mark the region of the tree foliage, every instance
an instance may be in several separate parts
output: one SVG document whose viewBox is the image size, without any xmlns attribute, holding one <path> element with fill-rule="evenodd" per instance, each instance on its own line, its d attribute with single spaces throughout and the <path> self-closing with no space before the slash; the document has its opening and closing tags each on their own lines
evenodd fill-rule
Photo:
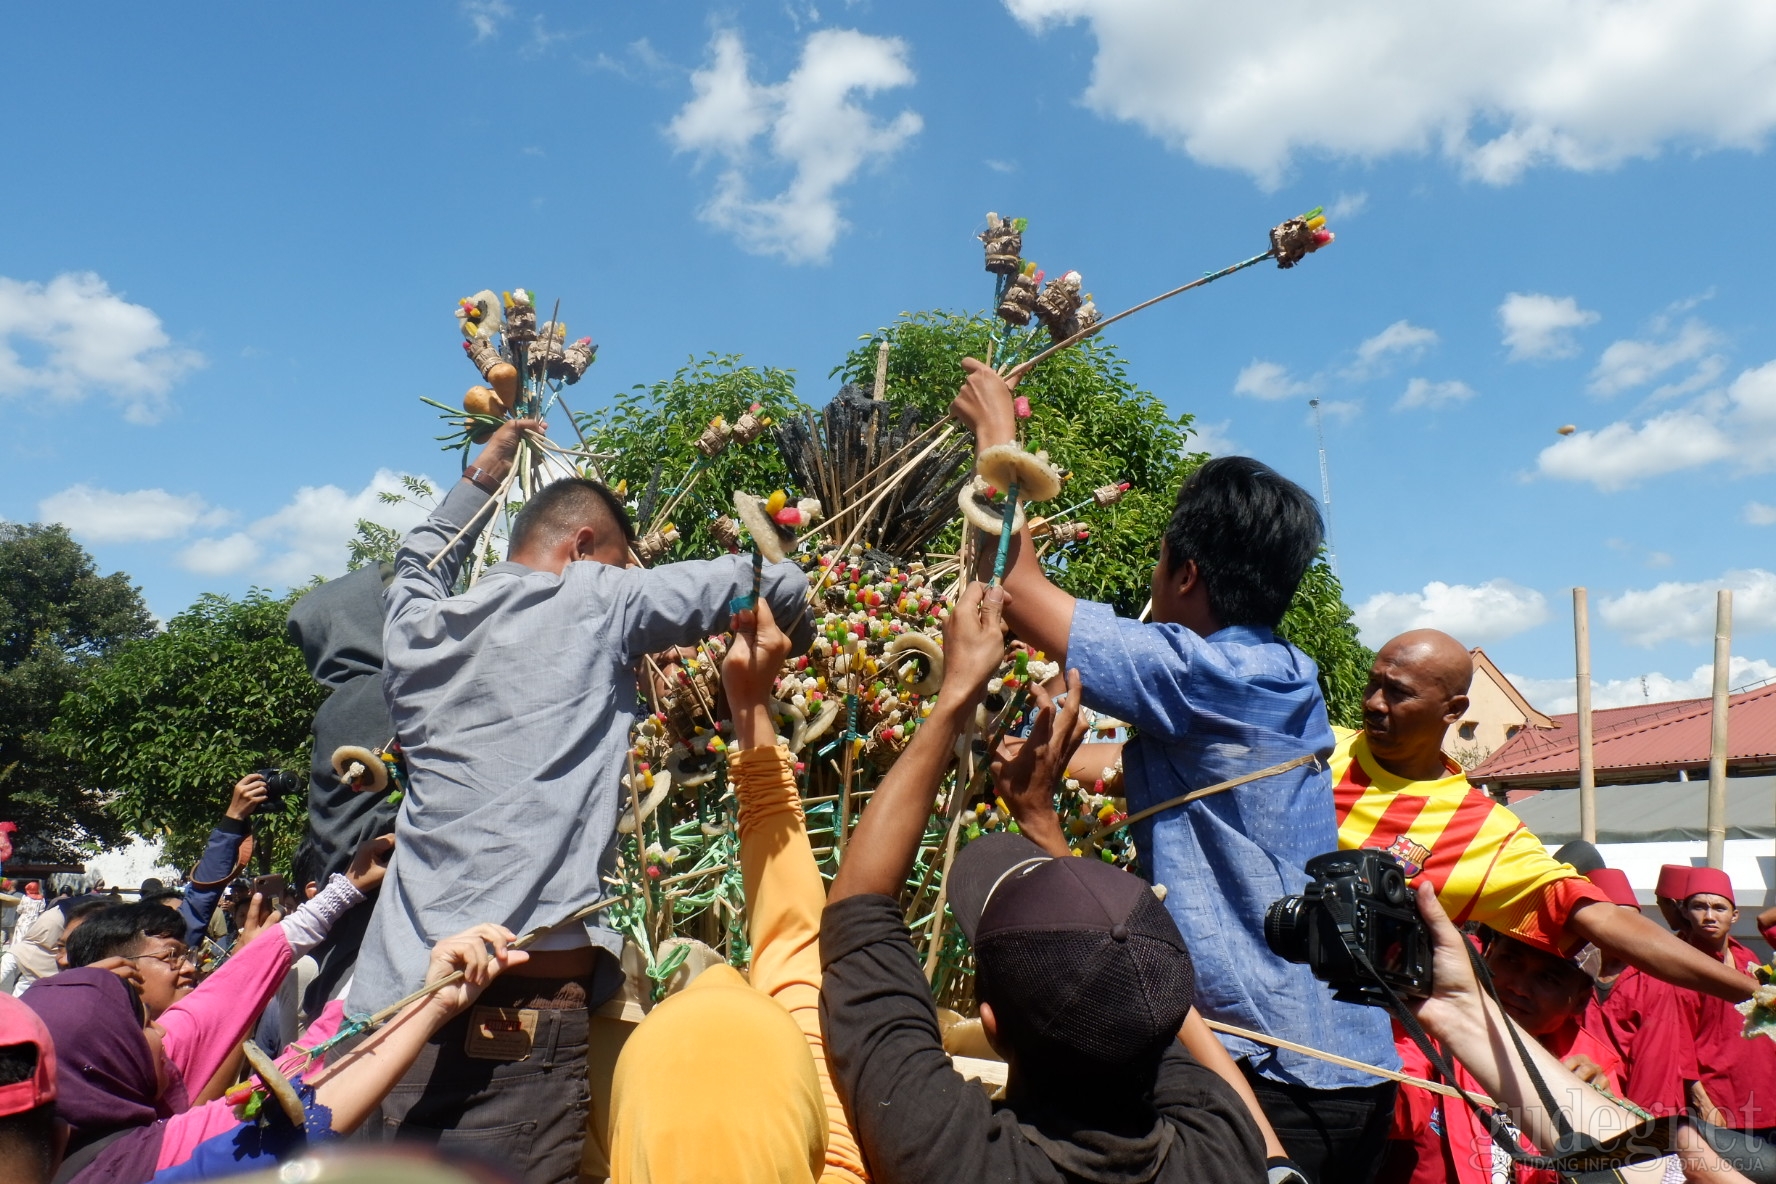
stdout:
<svg viewBox="0 0 1776 1184">
<path fill-rule="evenodd" d="M 1096 338 L 1044 360 L 1016 388 L 1030 401 L 1032 414 L 1025 426 L 1027 447 L 1047 450 L 1054 461 L 1072 473 L 1055 504 L 1038 508 L 1049 515 L 1087 498 L 1095 487 L 1126 480 L 1132 486 L 1120 503 L 1106 509 L 1087 507 L 1075 515 L 1091 524 L 1089 543 L 1049 563 L 1051 578 L 1073 595 L 1111 604 L 1121 615 L 1136 616 L 1148 600 L 1151 578 L 1178 489 L 1208 454 L 1191 448 L 1191 414 L 1172 415 L 1157 397 L 1133 384 L 1117 348 Z M 886 385 L 889 399 L 912 401 L 934 418 L 945 413 L 963 379 L 962 357 L 985 359 L 996 321 L 982 314 L 923 312 L 902 315 L 894 324 L 864 338 L 833 373 L 860 384 L 873 384 L 878 346 L 884 340 L 891 342 Z M 1279 632 L 1317 661 L 1332 721 L 1342 726 L 1361 726 L 1361 696 L 1373 654 L 1359 642 L 1337 579 L 1322 558 L 1307 572 Z"/>
<path fill-rule="evenodd" d="M 1178 488 L 1208 454 L 1192 448 L 1191 414 L 1172 414 L 1158 397 L 1134 384 L 1116 346 L 1095 338 L 1043 361 L 1018 385 L 1033 409 L 1025 428 L 1027 447 L 1045 450 L 1070 476 L 1056 502 L 1033 508 L 1048 515 L 1088 502 L 1068 515 L 1090 523 L 1089 542 L 1049 554 L 1046 564 L 1057 583 L 1076 596 L 1109 603 L 1122 615 L 1136 616 L 1148 600 L 1152 572 Z M 732 445 L 711 462 L 701 459 L 694 442 L 715 415 L 734 419 L 755 401 L 775 420 L 806 412 L 789 371 L 743 365 L 738 355 L 710 355 L 693 360 L 673 377 L 620 395 L 611 407 L 579 416 L 580 428 L 594 448 L 613 455 L 604 473 L 645 510 L 650 481 L 661 505 L 690 473 L 697 476 L 689 494 L 671 516 L 683 536 L 669 558 L 707 557 L 719 551 L 706 526 L 718 514 L 730 512 L 728 497 L 736 487 L 761 494 L 790 483 L 790 476 L 768 433 L 749 445 Z M 885 395 L 890 402 L 914 404 L 930 423 L 944 415 L 964 377 L 962 358 L 987 358 L 998 321 L 987 314 L 929 311 L 903 314 L 892 324 L 862 337 L 828 377 L 873 389 L 879 344 L 890 342 Z M 1308 572 L 1280 631 L 1318 662 L 1333 721 L 1348 726 L 1360 724 L 1360 695 L 1372 655 L 1358 641 L 1338 581 L 1322 560 Z M 1122 481 L 1131 485 L 1123 500 L 1105 509 L 1088 504 L 1093 488 Z M 953 550 L 959 527 L 952 527 L 935 548 Z"/>
<path fill-rule="evenodd" d="M 194 863 L 216 821 L 224 815 L 234 781 L 257 768 L 294 770 L 306 786 L 312 717 L 326 693 L 309 675 L 299 650 L 285 639 L 285 618 L 303 587 L 278 598 L 258 588 L 239 600 L 208 593 L 169 622 L 163 632 L 123 647 L 63 707 L 52 737 L 65 753 L 82 757 L 92 777 L 112 794 L 108 810 L 116 823 L 137 834 L 164 837 L 167 858 L 182 868 Z M 264 812 L 258 827 L 261 844 L 269 840 L 280 864 L 288 859 L 305 821 L 306 792 L 290 795 L 279 812 Z"/>
<path fill-rule="evenodd" d="M 697 438 L 718 414 L 731 423 L 754 404 L 760 405 L 759 415 L 777 422 L 808 410 L 796 397 L 794 373 L 783 368 L 743 366 L 740 356 L 711 354 L 692 359 L 672 377 L 619 394 L 611 406 L 578 416 L 580 429 L 594 449 L 611 455 L 601 474 L 614 488 L 621 483 L 641 514 L 637 528 L 647 527 L 648 510 L 667 507 L 674 493 L 689 484 L 688 492 L 669 516 L 682 537 L 667 559 L 703 558 L 721 551 L 709 532 L 709 522 L 722 513 L 732 515 L 731 494 L 737 489 L 766 494 L 788 482 L 788 471 L 767 430 L 749 445 L 733 444 L 710 460 L 695 448 Z"/>
<path fill-rule="evenodd" d="M 1320 681 L 1333 725 L 1359 729 L 1362 725 L 1362 698 L 1374 653 L 1359 641 L 1350 610 L 1342 599 L 1342 586 L 1323 558 L 1308 570 L 1278 632 L 1317 661 L 1320 669 Z"/>
<path fill-rule="evenodd" d="M 64 698 L 87 686 L 96 667 L 124 643 L 151 635 L 154 624 L 137 589 L 123 572 L 100 576 L 90 555 L 60 525 L 0 524 L 0 749 L 0 818 L 18 823 L 17 850 L 21 859 L 58 861 L 76 859 L 84 845 L 116 842 L 121 829 L 104 808 L 103 795 L 83 776 L 79 761 L 52 744 L 46 734 Z"/>
<path fill-rule="evenodd" d="M 1094 339 L 1045 360 L 1018 385 L 1018 393 L 1028 397 L 1033 416 L 1024 423 L 1026 447 L 1046 450 L 1053 461 L 1071 474 L 1055 502 L 1036 507 L 1031 513 L 1053 514 L 1083 500 L 1088 506 L 1067 516 L 1089 522 L 1093 533 L 1087 544 L 1070 548 L 1049 562 L 1052 578 L 1073 595 L 1111 604 L 1123 615 L 1138 615 L 1147 599 L 1154 558 L 1179 485 L 1207 455 L 1189 449 L 1191 415 L 1172 416 L 1158 398 L 1132 384 L 1116 347 Z M 873 383 L 879 342 L 889 340 L 887 398 L 915 403 L 933 420 L 946 413 L 965 375 L 960 362 L 967 355 L 985 360 L 995 318 L 944 312 L 904 313 L 895 324 L 865 338 L 833 373 L 866 386 Z M 1132 487 L 1118 504 L 1102 510 L 1088 505 L 1093 488 L 1126 481 Z"/>
</svg>

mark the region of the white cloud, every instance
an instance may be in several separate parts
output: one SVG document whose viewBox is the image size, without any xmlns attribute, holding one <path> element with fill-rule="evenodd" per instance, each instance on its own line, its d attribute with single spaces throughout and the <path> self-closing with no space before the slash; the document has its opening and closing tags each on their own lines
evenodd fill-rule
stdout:
<svg viewBox="0 0 1776 1184">
<path fill-rule="evenodd" d="M 1670 640 L 1699 641 L 1712 639 L 1715 622 L 1717 589 L 1733 591 L 1732 619 L 1734 636 L 1776 628 L 1776 573 L 1756 568 L 1726 572 L 1716 581 L 1662 583 L 1650 589 L 1631 590 L 1601 601 L 1598 615 L 1609 626 L 1622 633 L 1631 644 L 1649 647 Z"/>
<path fill-rule="evenodd" d="M 1186 446 L 1187 450 L 1193 452 L 1205 452 L 1213 456 L 1239 455 L 1242 449 L 1229 432 L 1231 420 L 1208 423 L 1199 419 L 1192 422 L 1190 429 L 1191 438 Z"/>
<path fill-rule="evenodd" d="M 1650 383 L 1677 366 L 1697 360 L 1710 361 L 1707 355 L 1722 341 L 1718 334 L 1700 321 L 1692 319 L 1683 324 L 1676 333 L 1659 340 L 1622 339 L 1614 342 L 1604 350 L 1592 374 L 1589 389 L 1597 394 L 1611 395 Z"/>
<path fill-rule="evenodd" d="M 37 507 L 40 520 L 60 523 L 84 541 L 95 543 L 149 542 L 181 537 L 197 526 L 212 527 L 227 521 L 228 513 L 211 507 L 198 495 L 175 495 L 159 488 L 120 493 L 78 484 L 43 499 Z"/>
<path fill-rule="evenodd" d="M 263 552 L 259 543 L 247 533 L 237 532 L 226 537 L 202 539 L 182 549 L 178 557 L 180 565 L 199 575 L 216 576 L 232 574 L 246 569 L 258 561 Z"/>
<path fill-rule="evenodd" d="M 1375 372 L 1396 356 L 1417 357 L 1438 341 L 1438 334 L 1428 328 L 1412 325 L 1409 321 L 1402 319 L 1391 324 L 1377 334 L 1363 341 L 1357 348 L 1352 377 L 1359 377 Z"/>
<path fill-rule="evenodd" d="M 1325 418 L 1335 420 L 1342 423 L 1348 423 L 1362 413 L 1363 405 L 1362 400 L 1342 401 L 1320 400 L 1319 410 Z"/>
<path fill-rule="evenodd" d="M 497 35 L 500 25 L 513 15 L 512 5 L 506 0 L 461 0 L 460 9 L 474 28 L 477 41 L 488 40 Z"/>
<path fill-rule="evenodd" d="M 1656 671 L 1630 678 L 1592 682 L 1592 703 L 1594 710 L 1706 697 L 1712 693 L 1713 668 L 1711 664 L 1698 665 L 1688 678 L 1672 678 Z M 1572 677 L 1547 679 L 1506 674 L 1510 680 L 1532 705 L 1549 714 L 1562 714 L 1577 711 L 1576 680 Z M 1765 660 L 1732 656 L 1729 661 L 1729 686 L 1735 689 L 1776 677 L 1776 666 Z"/>
<path fill-rule="evenodd" d="M 1508 183 L 1536 164 L 1590 171 L 1657 155 L 1668 146 L 1697 150 L 1761 147 L 1776 121 L 1776 90 L 1768 82 L 1776 51 L 1776 10 L 1761 0 L 1701 0 L 1689 5 L 1657 0 L 1501 0 L 1479 5 L 1448 1 L 1354 0 L 1337 6 L 1294 0 L 1270 4 L 1225 4 L 1202 0 L 1004 0 L 1010 12 L 1030 30 L 1084 21 L 1097 41 L 1092 77 L 1083 101 L 1103 116 L 1132 122 L 1202 163 L 1243 170 L 1267 187 L 1279 186 L 1298 154 L 1360 160 L 1438 150 L 1487 183 Z"/>
<path fill-rule="evenodd" d="M 693 95 L 668 126 L 667 135 L 678 149 L 725 160 L 714 195 L 699 213 L 704 220 L 735 235 L 743 249 L 797 263 L 825 260 L 844 225 L 835 193 L 867 165 L 881 163 L 899 151 L 923 126 L 919 115 L 907 109 L 883 124 L 852 100 L 855 92 L 868 96 L 914 83 L 905 41 L 828 28 L 813 33 L 806 39 L 799 64 L 782 84 L 754 83 L 741 38 L 733 31 L 720 31 L 712 41 L 708 65 L 692 74 Z M 785 188 L 773 197 L 753 197 L 751 176 L 761 165 L 753 143 L 764 137 L 768 167 L 793 172 Z"/>
<path fill-rule="evenodd" d="M 1410 380 L 1404 393 L 1395 405 L 1397 409 L 1427 408 L 1441 408 L 1470 399 L 1477 393 L 1465 383 L 1458 380 L 1435 382 L 1416 377 Z"/>
<path fill-rule="evenodd" d="M 316 575 L 333 576 L 344 570 L 349 542 L 360 519 L 369 519 L 403 532 L 422 521 L 426 509 L 409 504 L 386 505 L 378 495 L 402 490 L 400 474 L 382 468 L 362 490 L 352 494 L 333 485 L 300 487 L 285 506 L 229 536 L 197 540 L 180 553 L 180 564 L 199 574 L 214 576 L 248 573 L 275 585 L 297 585 Z"/>
<path fill-rule="evenodd" d="M 1501 578 L 1473 586 L 1432 581 L 1419 592 L 1376 593 L 1352 612 L 1363 643 L 1376 648 L 1399 633 L 1418 628 L 1431 628 L 1445 631 L 1470 647 L 1503 639 L 1543 624 L 1550 614 L 1542 593 Z"/>
<path fill-rule="evenodd" d="M 1241 370 L 1236 379 L 1234 393 L 1266 400 L 1281 400 L 1305 394 L 1315 389 L 1313 382 L 1294 379 L 1286 368 L 1276 363 L 1256 359 Z"/>
<path fill-rule="evenodd" d="M 98 275 L 89 273 L 63 273 L 46 284 L 0 277 L 0 396 L 43 396 L 72 402 L 95 392 L 106 392 L 123 405 L 126 419 L 138 423 L 152 423 L 165 411 L 166 395 L 177 380 L 204 363 L 201 353 L 174 346 L 154 311 L 116 295 Z M 37 357 L 34 363 L 20 356 L 21 343 Z"/>
<path fill-rule="evenodd" d="M 1758 471 L 1776 465 L 1776 360 L 1743 372 L 1723 391 L 1704 394 L 1683 407 L 1660 413 L 1637 426 L 1621 420 L 1594 431 L 1581 431 L 1557 441 L 1538 454 L 1538 471 L 1563 480 L 1588 481 L 1605 491 L 1620 490 L 1657 475 L 1727 461 L 1746 471 Z"/>
<path fill-rule="evenodd" d="M 1747 502 L 1743 510 L 1744 520 L 1747 524 L 1761 526 L 1776 525 L 1776 507 L 1755 501 Z"/>
<path fill-rule="evenodd" d="M 1366 191 L 1360 191 L 1353 194 L 1340 193 L 1325 210 L 1329 222 L 1336 222 L 1350 219 L 1355 217 L 1366 209 L 1368 198 Z"/>
<path fill-rule="evenodd" d="M 1555 297 L 1544 294 L 1511 292 L 1507 295 L 1497 310 L 1505 345 L 1509 348 L 1509 361 L 1554 359 L 1574 356 L 1579 348 L 1572 331 L 1595 323 L 1601 319 L 1597 312 L 1580 308 L 1573 297 Z"/>
</svg>

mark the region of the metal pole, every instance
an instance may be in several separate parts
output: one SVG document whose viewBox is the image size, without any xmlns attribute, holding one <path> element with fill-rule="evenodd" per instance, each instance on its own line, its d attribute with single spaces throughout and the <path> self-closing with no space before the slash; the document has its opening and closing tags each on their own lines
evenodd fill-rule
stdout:
<svg viewBox="0 0 1776 1184">
<path fill-rule="evenodd" d="M 1579 758 L 1579 813 L 1581 838 L 1588 842 L 1596 842 L 1596 806 L 1591 695 L 1591 673 L 1587 590 L 1577 586 L 1573 590 L 1573 607 L 1575 636 L 1577 715 Z"/>
<path fill-rule="evenodd" d="M 1723 589 L 1717 592 L 1717 617 L 1714 642 L 1713 697 L 1711 712 L 1711 740 L 1707 805 L 1707 863 L 1711 868 L 1723 867 L 1726 826 L 1726 786 L 1728 743 L 1729 678 L 1732 607 L 1732 591 Z"/>
<path fill-rule="evenodd" d="M 1332 497 L 1330 492 L 1329 473 L 1320 405 L 1320 401 L 1316 398 L 1308 401 L 1314 415 L 1325 520 L 1329 568 L 1336 579 L 1338 573 L 1332 515 Z"/>
</svg>

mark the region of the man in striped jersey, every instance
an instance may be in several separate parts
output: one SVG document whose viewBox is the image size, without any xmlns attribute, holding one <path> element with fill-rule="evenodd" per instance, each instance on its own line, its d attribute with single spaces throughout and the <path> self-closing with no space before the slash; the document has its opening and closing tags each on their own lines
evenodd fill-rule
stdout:
<svg viewBox="0 0 1776 1184">
<path fill-rule="evenodd" d="M 1708 957 L 1636 912 L 1612 906 L 1606 893 L 1570 867 L 1551 858 L 1542 842 L 1509 810 L 1471 787 L 1462 770 L 1440 751 L 1447 728 L 1465 714 L 1473 666 L 1467 650 L 1451 636 L 1434 630 L 1417 630 L 1400 635 L 1383 646 L 1372 667 L 1364 703 L 1364 728 L 1354 733 L 1340 729 L 1331 767 L 1341 849 L 1379 848 L 1397 855 L 1414 883 L 1428 878 L 1446 912 L 1456 923 L 1481 922 L 1520 941 L 1562 956 L 1587 943 L 1664 981 L 1734 1002 L 1748 997 L 1754 983 L 1735 968 Z"/>
</svg>

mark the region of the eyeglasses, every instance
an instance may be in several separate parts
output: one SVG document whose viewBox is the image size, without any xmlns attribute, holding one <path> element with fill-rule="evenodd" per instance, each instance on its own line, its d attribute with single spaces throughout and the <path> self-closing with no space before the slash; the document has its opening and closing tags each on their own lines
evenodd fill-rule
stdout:
<svg viewBox="0 0 1776 1184">
<path fill-rule="evenodd" d="M 145 958 L 159 961 L 175 970 L 184 965 L 195 966 L 195 960 L 189 949 L 180 951 L 154 952 L 144 953 L 136 956 L 135 961 Z"/>
</svg>

